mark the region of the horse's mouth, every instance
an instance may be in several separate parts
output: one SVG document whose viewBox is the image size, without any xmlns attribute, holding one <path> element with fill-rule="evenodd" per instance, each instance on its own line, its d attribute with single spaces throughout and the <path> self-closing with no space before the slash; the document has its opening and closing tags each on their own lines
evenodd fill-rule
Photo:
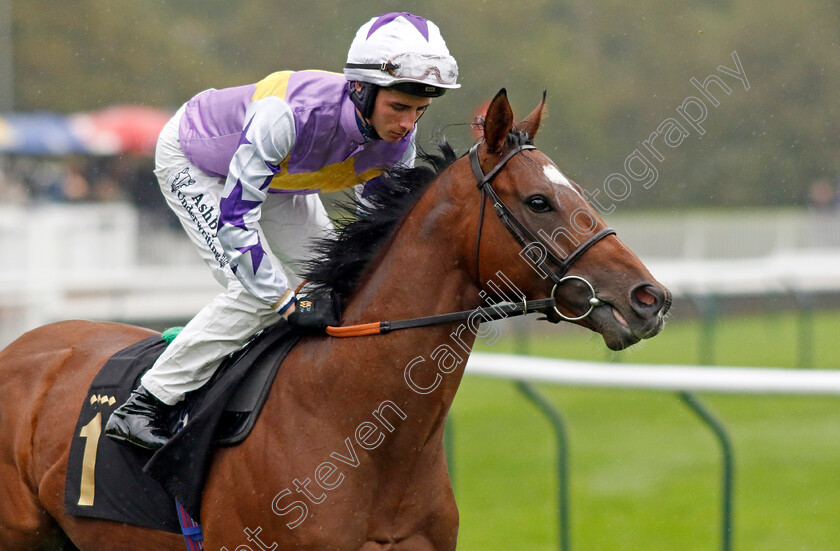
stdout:
<svg viewBox="0 0 840 551">
<path fill-rule="evenodd" d="M 602 335 L 606 345 L 612 350 L 617 351 L 625 349 L 644 339 L 651 338 L 659 333 L 664 325 L 663 317 L 659 315 L 647 320 L 637 319 L 638 315 L 631 317 L 632 323 L 622 313 L 619 308 L 609 302 L 602 302 L 601 306 L 595 307 L 589 317 L 589 321 L 593 329 Z"/>
<path fill-rule="evenodd" d="M 670 304 L 669 294 L 659 307 L 646 307 L 651 303 L 645 302 L 635 307 L 628 302 L 633 300 L 631 295 L 628 300 L 623 300 L 606 291 L 598 293 L 596 304 L 593 308 L 591 300 L 585 302 L 580 298 L 586 295 L 584 288 L 570 286 L 569 290 L 578 292 L 555 305 L 555 310 L 560 308 L 565 316 L 574 317 L 583 316 L 571 322 L 585 327 L 602 335 L 605 343 L 611 350 L 618 351 L 628 348 L 642 340 L 656 336 L 664 326 L 664 318 Z M 563 319 L 558 312 L 547 312 L 547 319 L 555 323 Z M 586 307 L 592 309 L 587 313 Z"/>
<path fill-rule="evenodd" d="M 629 325 L 624 317 L 614 306 L 610 306 L 613 315 L 616 320 L 622 326 L 629 329 Z"/>
</svg>

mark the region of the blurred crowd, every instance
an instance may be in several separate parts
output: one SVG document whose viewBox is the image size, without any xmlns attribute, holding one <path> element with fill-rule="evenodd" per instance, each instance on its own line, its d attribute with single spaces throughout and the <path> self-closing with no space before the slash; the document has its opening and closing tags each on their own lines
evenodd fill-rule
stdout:
<svg viewBox="0 0 840 551">
<path fill-rule="evenodd" d="M 129 156 L 98 157 L 92 156 L 82 156 L 51 158 L 28 156 L 6 155 L 0 157 L 0 201 L 5 204 L 18 204 L 25 205 L 51 203 L 105 202 L 128 201 L 143 209 L 154 209 L 159 207 L 159 194 L 153 173 L 153 163 L 151 159 Z"/>
</svg>

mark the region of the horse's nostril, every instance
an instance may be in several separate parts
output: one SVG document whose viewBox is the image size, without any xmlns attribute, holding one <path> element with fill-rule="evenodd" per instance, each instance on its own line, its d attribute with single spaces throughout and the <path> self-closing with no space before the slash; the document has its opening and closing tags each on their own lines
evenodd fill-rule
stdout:
<svg viewBox="0 0 840 551">
<path fill-rule="evenodd" d="M 665 300 L 664 293 L 659 287 L 648 284 L 642 284 L 633 289 L 631 295 L 633 308 L 640 313 L 648 313 L 660 310 Z"/>
<path fill-rule="evenodd" d="M 637 300 L 647 306 L 652 306 L 656 301 L 656 297 L 645 289 L 641 288 L 636 290 L 634 297 Z"/>
</svg>

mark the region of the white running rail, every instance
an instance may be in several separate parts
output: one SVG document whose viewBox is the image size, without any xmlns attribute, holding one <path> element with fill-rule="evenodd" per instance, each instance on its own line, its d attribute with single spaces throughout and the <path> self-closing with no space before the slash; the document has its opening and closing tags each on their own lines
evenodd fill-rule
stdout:
<svg viewBox="0 0 840 551">
<path fill-rule="evenodd" d="M 641 389 L 645 390 L 761 394 L 840 395 L 840 370 L 782 369 L 776 368 L 710 367 L 674 365 L 616 364 L 565 360 L 525 356 L 482 353 L 472 353 L 465 370 L 467 374 L 542 383 L 551 383 L 574 386 Z"/>
</svg>

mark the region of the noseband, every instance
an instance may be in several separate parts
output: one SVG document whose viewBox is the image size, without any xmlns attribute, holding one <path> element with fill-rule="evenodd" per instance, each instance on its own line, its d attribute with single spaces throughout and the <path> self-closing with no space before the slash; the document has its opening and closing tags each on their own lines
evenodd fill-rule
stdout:
<svg viewBox="0 0 840 551">
<path fill-rule="evenodd" d="M 612 228 L 604 228 L 588 238 L 567 256 L 560 258 L 555 254 L 553 246 L 545 243 L 542 239 L 529 230 L 511 211 L 494 190 L 490 182 L 513 157 L 525 150 L 537 149 L 533 145 L 521 143 L 509 152 L 485 175 L 481 169 L 478 153 L 479 142 L 471 148 L 468 155 L 477 186 L 481 193 L 481 199 L 475 251 L 476 279 L 480 283 L 478 275 L 480 246 L 485 207 L 488 197 L 491 202 L 493 209 L 500 220 L 528 255 L 533 263 L 549 275 L 554 282 L 550 298 L 554 299 L 552 306 L 556 314 L 566 321 L 575 321 L 583 319 L 590 315 L 594 308 L 603 303 L 596 295 L 593 285 L 583 277 L 574 275 L 570 276 L 565 275 L 574 263 L 590 248 L 603 238 L 616 233 Z M 582 281 L 590 290 L 589 308 L 583 315 L 575 317 L 565 316 L 556 306 L 556 293 L 559 286 L 570 280 Z M 556 270 L 550 268 L 549 263 L 555 266 Z M 539 250 L 534 252 L 534 245 Z"/>
</svg>

